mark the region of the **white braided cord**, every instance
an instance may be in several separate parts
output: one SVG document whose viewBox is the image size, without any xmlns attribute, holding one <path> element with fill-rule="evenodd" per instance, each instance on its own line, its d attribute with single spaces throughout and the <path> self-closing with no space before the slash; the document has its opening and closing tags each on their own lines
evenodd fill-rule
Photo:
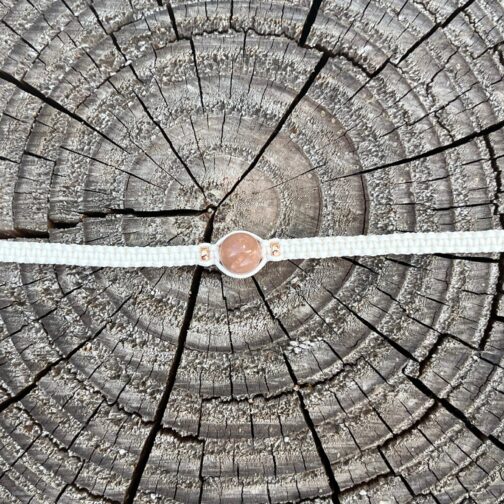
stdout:
<svg viewBox="0 0 504 504">
<path fill-rule="evenodd" d="M 504 252 L 504 230 L 489 230 L 488 231 L 456 232 L 402 233 L 382 235 L 339 236 L 335 237 L 315 237 L 296 239 L 284 239 L 278 240 L 282 248 L 282 259 L 302 259 L 315 258 L 365 256 L 423 254 L 444 253 L 481 253 Z"/>
<path fill-rule="evenodd" d="M 199 247 L 195 245 L 187 246 L 132 247 L 93 245 L 84 245 L 17 241 L 11 240 L 1 240 L 0 245 L 0 262 L 86 266 L 103 267 L 153 267 L 176 266 L 187 266 L 199 264 L 200 259 Z"/>
<path fill-rule="evenodd" d="M 278 257 L 269 257 L 268 260 L 305 259 L 352 256 L 404 255 L 415 254 L 450 253 L 455 254 L 504 252 L 504 230 L 489 230 L 487 231 L 460 232 L 400 233 L 396 234 L 302 238 L 270 240 L 280 244 L 282 254 Z M 65 244 L 28 241 L 0 240 L 0 262 L 107 267 L 160 267 L 202 265 L 208 266 L 216 263 L 212 260 L 202 261 L 199 245 L 181 246 L 135 247 Z M 214 246 L 209 247 L 215 252 Z"/>
</svg>

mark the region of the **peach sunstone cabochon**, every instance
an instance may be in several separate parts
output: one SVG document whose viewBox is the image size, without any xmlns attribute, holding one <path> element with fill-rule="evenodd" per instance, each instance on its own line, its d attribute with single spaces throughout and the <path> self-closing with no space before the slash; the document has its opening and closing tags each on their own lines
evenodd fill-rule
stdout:
<svg viewBox="0 0 504 504">
<path fill-rule="evenodd" d="M 245 275 L 250 274 L 257 269 L 264 258 L 262 244 L 251 234 L 242 231 L 233 233 L 223 239 L 219 246 L 219 256 L 220 262 L 226 270 L 235 275 Z"/>
</svg>

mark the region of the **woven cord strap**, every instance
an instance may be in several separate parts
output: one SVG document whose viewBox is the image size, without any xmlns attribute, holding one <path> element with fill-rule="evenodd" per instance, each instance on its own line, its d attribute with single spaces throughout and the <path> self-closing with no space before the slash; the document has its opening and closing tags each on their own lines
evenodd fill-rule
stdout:
<svg viewBox="0 0 504 504">
<path fill-rule="evenodd" d="M 403 233 L 398 234 L 325 237 L 314 237 L 298 239 L 287 239 L 269 240 L 280 244 L 281 255 L 276 259 L 271 256 L 270 260 L 309 259 L 336 257 L 449 253 L 488 253 L 504 251 L 504 230 L 489 230 L 488 231 L 458 232 Z M 11 240 L 0 240 L 0 262 L 107 267 L 161 267 L 198 265 L 210 266 L 212 261 L 202 261 L 200 245 L 182 246 L 136 247 L 26 242 Z"/>
<path fill-rule="evenodd" d="M 481 253 L 504 252 L 504 230 L 489 230 L 487 231 L 463 232 L 454 232 L 404 233 L 383 235 L 340 236 L 336 237 L 316 237 L 297 239 L 278 240 L 282 248 L 282 259 L 297 259 L 363 256 L 423 254 L 444 253 Z"/>
<path fill-rule="evenodd" d="M 188 266 L 199 264 L 200 259 L 199 247 L 195 245 L 189 246 L 132 247 L 93 245 L 86 245 L 9 241 L 0 241 L 0 262 L 11 262 L 20 263 L 65 265 L 126 268 L 143 267 Z"/>
</svg>

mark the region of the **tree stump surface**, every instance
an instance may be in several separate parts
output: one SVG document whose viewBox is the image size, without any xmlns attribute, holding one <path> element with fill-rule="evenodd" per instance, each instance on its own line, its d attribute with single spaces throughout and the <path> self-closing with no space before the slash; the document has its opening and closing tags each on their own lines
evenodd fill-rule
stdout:
<svg viewBox="0 0 504 504">
<path fill-rule="evenodd" d="M 374 503 L 504 503 L 504 302 L 504 261 L 498 254 L 326 259 L 273 263 L 251 279 L 235 280 L 201 268 L 127 270 L 2 264 L 0 272 L 0 502 L 5 503 Z M 481 230 L 501 227 L 504 155 L 504 3 L 500 0 L 309 0 L 174 2 L 147 0 L 0 0 L 0 238 L 85 244 L 138 245 L 195 244 L 209 237 L 213 242 L 231 230 L 246 229 L 265 238 L 417 231 Z"/>
</svg>

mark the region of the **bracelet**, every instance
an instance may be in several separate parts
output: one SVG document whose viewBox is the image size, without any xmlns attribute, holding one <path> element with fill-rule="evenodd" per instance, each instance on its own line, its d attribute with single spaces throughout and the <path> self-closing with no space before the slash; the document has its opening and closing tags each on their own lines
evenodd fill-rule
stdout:
<svg viewBox="0 0 504 504">
<path fill-rule="evenodd" d="M 135 247 L 66 244 L 9 240 L 0 240 L 0 262 L 127 268 L 141 267 L 214 266 L 227 275 L 234 278 L 247 278 L 259 272 L 267 262 L 289 260 L 337 257 L 448 253 L 491 253 L 504 251 L 504 230 L 487 230 L 485 231 L 408 233 L 400 233 L 384 235 L 370 235 L 281 239 L 263 239 L 249 231 L 235 231 L 228 234 L 214 244 L 204 243 L 196 245 L 173 246 Z"/>
</svg>

